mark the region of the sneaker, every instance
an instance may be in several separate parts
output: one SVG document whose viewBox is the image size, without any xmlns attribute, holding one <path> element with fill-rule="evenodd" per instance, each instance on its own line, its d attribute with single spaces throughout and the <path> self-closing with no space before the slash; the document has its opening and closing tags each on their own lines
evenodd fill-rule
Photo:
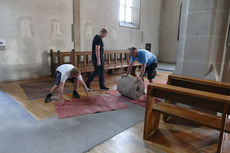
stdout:
<svg viewBox="0 0 230 153">
<path fill-rule="evenodd" d="M 93 91 L 90 87 L 90 86 L 86 81 L 85 85 L 86 84 L 88 92 L 89 91 Z"/>
<path fill-rule="evenodd" d="M 50 92 L 46 97 L 45 99 L 45 103 L 48 103 L 49 102 L 52 95 Z"/>
<path fill-rule="evenodd" d="M 100 89 L 104 90 L 108 90 L 111 89 L 105 86 L 101 87 L 100 88 Z"/>
<path fill-rule="evenodd" d="M 88 91 L 94 91 L 90 88 L 87 88 Z"/>
<path fill-rule="evenodd" d="M 74 90 L 73 93 L 73 97 L 78 99 L 79 97 L 80 99 L 80 96 L 77 92 L 77 91 Z"/>
</svg>

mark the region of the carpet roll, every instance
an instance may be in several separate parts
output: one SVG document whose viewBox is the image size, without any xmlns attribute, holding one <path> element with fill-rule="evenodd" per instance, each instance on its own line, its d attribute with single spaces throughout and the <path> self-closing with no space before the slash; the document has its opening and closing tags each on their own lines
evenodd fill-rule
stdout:
<svg viewBox="0 0 230 153">
<path fill-rule="evenodd" d="M 135 100 L 136 99 L 140 98 L 143 95 L 144 91 L 144 85 L 143 81 L 138 81 L 137 79 L 130 76 L 125 76 L 127 77 L 122 77 L 118 82 L 117 86 L 118 92 L 122 95 Z"/>
</svg>

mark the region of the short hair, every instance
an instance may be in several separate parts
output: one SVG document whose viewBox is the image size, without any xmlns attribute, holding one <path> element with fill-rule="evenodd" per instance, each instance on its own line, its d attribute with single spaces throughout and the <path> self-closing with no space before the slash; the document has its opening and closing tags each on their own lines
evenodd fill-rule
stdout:
<svg viewBox="0 0 230 153">
<path fill-rule="evenodd" d="M 70 74 L 73 75 L 80 74 L 80 71 L 75 67 L 71 69 Z"/>
<path fill-rule="evenodd" d="M 132 52 L 137 50 L 137 48 L 133 47 L 132 47 L 128 49 Z"/>
<path fill-rule="evenodd" d="M 102 28 L 100 32 L 103 33 L 108 33 L 107 29 L 103 28 Z"/>
</svg>

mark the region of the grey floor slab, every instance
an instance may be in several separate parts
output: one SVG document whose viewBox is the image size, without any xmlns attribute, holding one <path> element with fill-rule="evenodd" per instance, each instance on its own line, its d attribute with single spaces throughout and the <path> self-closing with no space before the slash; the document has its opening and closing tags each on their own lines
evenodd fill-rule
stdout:
<svg viewBox="0 0 230 153">
<path fill-rule="evenodd" d="M 158 65 L 158 70 L 169 71 L 173 72 L 174 71 L 175 71 L 176 64 L 174 63 L 173 63 L 159 62 Z"/>
<path fill-rule="evenodd" d="M 140 121 L 144 120 L 144 108 L 134 104 L 128 103 L 129 108 L 127 109 L 112 111 L 81 116 L 62 119 L 57 119 L 56 117 L 41 121 L 37 121 L 31 117 L 29 113 L 28 113 L 7 94 L 1 91 L 0 92 L 0 153 L 80 153 L 88 150 L 89 149 L 132 126 Z"/>
</svg>

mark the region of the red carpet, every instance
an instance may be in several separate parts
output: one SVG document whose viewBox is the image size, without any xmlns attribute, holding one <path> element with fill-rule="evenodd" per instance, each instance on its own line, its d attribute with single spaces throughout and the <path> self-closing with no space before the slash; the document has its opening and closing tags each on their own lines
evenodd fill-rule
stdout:
<svg viewBox="0 0 230 153">
<path fill-rule="evenodd" d="M 69 117 L 82 115 L 95 113 L 98 112 L 103 112 L 112 110 L 123 109 L 128 107 L 125 103 L 121 102 L 118 97 L 112 96 L 96 96 L 94 97 L 89 97 L 91 98 L 85 97 L 80 99 L 76 99 L 65 101 L 65 105 L 63 106 L 59 106 L 58 102 L 55 102 L 56 109 L 57 115 L 59 119 Z"/>
<path fill-rule="evenodd" d="M 112 96 L 117 97 L 126 101 L 129 102 L 145 107 L 146 105 L 146 103 L 147 95 L 142 95 L 139 99 L 135 100 L 133 100 L 121 95 L 117 90 L 112 90 L 105 92 L 110 95 L 114 95 Z M 159 80 L 155 80 L 152 82 L 161 84 L 165 84 L 167 83 Z M 162 99 L 158 98 L 154 98 L 154 99 L 156 103 L 160 101 Z M 145 87 L 146 89 L 149 83 L 148 82 L 144 82 Z"/>
<path fill-rule="evenodd" d="M 125 100 L 125 101 L 133 103 L 144 107 L 146 106 L 146 103 L 147 95 L 142 95 L 139 99 L 135 100 L 133 100 L 121 95 L 120 94 L 117 90 L 112 90 L 105 92 L 110 95 L 114 95 L 113 96 L 118 98 L 121 99 Z M 159 102 L 161 100 L 158 98 L 154 98 L 155 102 Z"/>
</svg>

